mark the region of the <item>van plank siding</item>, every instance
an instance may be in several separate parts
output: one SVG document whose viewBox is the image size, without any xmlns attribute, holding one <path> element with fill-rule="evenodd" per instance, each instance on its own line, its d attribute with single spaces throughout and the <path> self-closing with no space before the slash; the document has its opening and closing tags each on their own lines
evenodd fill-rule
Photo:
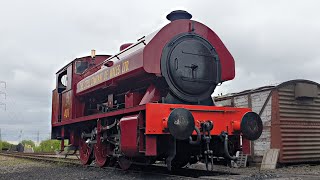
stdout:
<svg viewBox="0 0 320 180">
<path fill-rule="evenodd" d="M 270 149 L 279 149 L 279 162 L 284 163 L 292 163 L 301 162 L 320 161 L 320 84 L 307 80 L 291 80 L 275 86 L 266 86 L 255 89 L 248 90 L 223 96 L 219 96 L 214 98 L 216 105 L 242 107 L 250 107 L 255 112 L 259 114 L 260 113 L 263 124 L 263 131 L 261 137 L 256 141 L 249 143 L 251 151 L 251 160 L 255 161 L 260 159 L 261 160 L 264 153 Z M 248 142 L 244 145 L 248 146 Z M 248 149 L 248 147 L 244 147 L 244 149 Z"/>
<path fill-rule="evenodd" d="M 280 158 L 282 163 L 295 162 L 320 161 L 320 102 L 318 101 L 320 98 L 320 90 L 318 87 L 318 95 L 310 101 L 307 100 L 306 102 L 297 100 L 295 96 L 295 84 L 289 84 L 278 89 L 279 95 L 280 129 L 281 135 L 282 145 L 280 153 Z"/>
</svg>

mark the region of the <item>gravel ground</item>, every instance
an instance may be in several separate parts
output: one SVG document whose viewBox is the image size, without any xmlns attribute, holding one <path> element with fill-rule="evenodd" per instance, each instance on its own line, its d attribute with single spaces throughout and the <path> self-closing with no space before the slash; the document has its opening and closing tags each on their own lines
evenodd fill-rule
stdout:
<svg viewBox="0 0 320 180">
<path fill-rule="evenodd" d="M 277 179 L 281 180 L 288 179 L 309 179 L 311 180 L 320 179 L 320 164 L 299 164 L 301 165 L 296 165 L 284 166 L 280 168 L 278 168 L 274 170 L 266 170 L 260 171 L 259 167 L 234 168 L 227 167 L 223 166 L 217 166 L 219 165 L 214 166 L 214 171 L 224 172 L 227 174 L 225 175 L 220 176 L 221 178 L 234 179 L 248 180 L 252 180 Z M 203 169 L 205 168 L 204 164 L 197 164 L 193 165 L 189 168 Z M 239 174 L 237 175 L 227 175 L 228 173 L 233 174 Z M 219 179 L 219 177 L 215 177 L 213 178 Z"/>
<path fill-rule="evenodd" d="M 84 167 L 66 166 L 65 164 L 61 164 L 44 162 L 38 162 L 30 160 L 8 157 L 4 156 L 0 156 L 0 179 L 40 179 L 117 179 L 158 179 L 165 180 L 173 179 L 177 180 L 179 178 L 165 175 L 159 175 L 137 172 L 131 172 L 121 171 L 117 169 L 104 169 L 93 167 Z M 225 172 L 217 176 L 204 176 L 200 178 L 209 179 L 233 179 L 252 180 L 257 179 L 261 180 L 268 179 L 320 179 L 320 165 L 311 165 L 304 164 L 300 165 L 296 165 L 279 168 L 275 170 L 265 171 L 259 171 L 259 167 L 237 168 L 231 168 L 223 166 L 214 166 L 214 171 Z M 190 167 L 190 168 L 201 169 L 205 168 L 203 164 L 197 164 Z M 181 178 L 179 179 L 189 179 L 187 178 Z M 231 174 L 238 174 L 236 175 L 229 175 Z"/>
<path fill-rule="evenodd" d="M 8 180 L 13 179 L 13 180 L 34 179 L 57 179 L 62 180 L 79 179 L 83 180 L 88 179 L 142 179 L 159 179 L 163 180 L 180 179 L 175 177 L 161 176 L 154 177 L 154 175 L 145 173 L 139 173 L 120 171 L 115 169 L 111 171 L 106 169 L 102 169 L 94 167 L 80 167 L 68 166 L 61 164 L 55 164 L 22 159 L 3 156 L 0 156 L 0 179 Z"/>
</svg>

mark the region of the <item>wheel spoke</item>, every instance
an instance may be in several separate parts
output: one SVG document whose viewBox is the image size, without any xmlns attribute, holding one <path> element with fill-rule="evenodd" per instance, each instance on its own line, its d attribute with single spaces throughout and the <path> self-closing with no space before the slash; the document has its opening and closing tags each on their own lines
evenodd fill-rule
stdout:
<svg viewBox="0 0 320 180">
<path fill-rule="evenodd" d="M 83 165 L 87 165 L 91 164 L 92 160 L 93 162 L 92 153 L 92 147 L 90 147 L 87 143 L 86 144 L 84 139 L 80 138 L 79 147 L 80 160 Z"/>
<path fill-rule="evenodd" d="M 110 148 L 108 145 L 108 144 L 105 143 L 100 141 L 95 144 L 94 147 L 94 152 L 96 164 L 100 167 L 104 167 L 104 166 L 108 165 L 108 164 L 110 160 L 110 158 L 108 156 Z"/>
</svg>

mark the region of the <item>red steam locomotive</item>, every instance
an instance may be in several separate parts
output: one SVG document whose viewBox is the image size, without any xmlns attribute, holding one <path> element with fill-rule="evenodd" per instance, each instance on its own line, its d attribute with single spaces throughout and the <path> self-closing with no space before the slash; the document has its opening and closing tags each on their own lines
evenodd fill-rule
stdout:
<svg viewBox="0 0 320 180">
<path fill-rule="evenodd" d="M 174 11 L 166 16 L 171 22 L 162 28 L 149 35 L 141 37 L 136 43 L 125 44 L 120 47 L 120 52 L 114 55 L 96 55 L 94 50 L 90 56 L 77 58 L 58 71 L 56 75 L 56 88 L 53 92 L 52 103 L 52 139 L 68 140 L 70 146 L 79 150 L 81 162 L 86 165 L 94 160 L 98 166 L 112 165 L 116 162 L 124 169 L 129 168 L 132 163 L 152 164 L 156 161 L 165 161 L 169 170 L 183 167 L 188 163 L 192 164 L 201 161 L 212 165 L 216 159 L 233 160 L 236 151 L 241 150 L 240 141 L 240 136 L 250 140 L 255 140 L 259 138 L 262 132 L 262 121 L 257 114 L 246 108 L 219 107 L 215 106 L 211 96 L 217 85 L 234 78 L 235 74 L 234 59 L 217 35 L 209 28 L 201 23 L 191 20 L 192 15 L 185 11 Z M 65 147 L 62 140 L 61 150 Z"/>
</svg>

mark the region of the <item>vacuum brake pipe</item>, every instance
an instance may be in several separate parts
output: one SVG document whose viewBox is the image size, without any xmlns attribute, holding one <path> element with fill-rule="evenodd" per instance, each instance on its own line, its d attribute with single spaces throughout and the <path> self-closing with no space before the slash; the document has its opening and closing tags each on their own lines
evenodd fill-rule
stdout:
<svg viewBox="0 0 320 180">
<path fill-rule="evenodd" d="M 237 157 L 235 156 L 231 156 L 229 152 L 228 145 L 228 134 L 226 132 L 222 132 L 221 135 L 221 136 L 225 138 L 223 139 L 224 141 L 224 153 L 226 157 L 227 158 L 233 160 L 237 160 Z"/>
<path fill-rule="evenodd" d="M 194 142 L 192 139 L 192 136 L 189 137 L 189 143 L 192 145 L 199 145 L 201 141 L 201 134 L 199 129 L 195 126 L 195 130 L 197 134 L 197 138 Z"/>
</svg>

